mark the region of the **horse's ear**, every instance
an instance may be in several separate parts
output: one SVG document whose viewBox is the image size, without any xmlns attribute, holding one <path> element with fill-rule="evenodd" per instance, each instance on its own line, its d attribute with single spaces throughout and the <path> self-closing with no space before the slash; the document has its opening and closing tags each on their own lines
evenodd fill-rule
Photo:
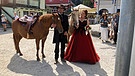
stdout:
<svg viewBox="0 0 135 76">
<path fill-rule="evenodd" d="M 71 5 L 71 11 L 74 11 L 74 9 Z"/>
<path fill-rule="evenodd" d="M 51 14 L 54 16 L 54 13 Z"/>
<path fill-rule="evenodd" d="M 57 13 L 52 13 L 53 16 L 57 16 L 59 14 Z"/>
</svg>

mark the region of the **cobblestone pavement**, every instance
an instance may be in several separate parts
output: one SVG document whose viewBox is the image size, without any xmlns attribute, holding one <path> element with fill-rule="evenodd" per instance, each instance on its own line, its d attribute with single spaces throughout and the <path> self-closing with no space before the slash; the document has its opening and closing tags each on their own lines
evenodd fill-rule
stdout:
<svg viewBox="0 0 135 76">
<path fill-rule="evenodd" d="M 36 55 L 35 40 L 28 40 L 23 38 L 20 42 L 20 48 L 23 54 L 22 58 L 15 54 L 16 52 L 14 46 L 11 27 L 10 29 L 9 27 L 6 32 L 3 32 L 2 28 L 0 28 L 0 76 L 114 76 L 115 55 L 116 49 L 116 45 L 114 45 L 108 42 L 109 43 L 102 43 L 101 40 L 96 37 L 93 37 L 92 35 L 93 42 L 95 46 L 95 48 L 101 59 L 100 58 L 100 62 L 99 62 L 94 65 L 87 64 L 83 63 L 77 63 L 69 62 L 63 63 L 59 60 L 60 63 L 56 65 L 54 63 L 54 44 L 52 44 L 52 40 L 53 32 L 51 29 L 50 31 L 45 44 L 45 49 L 44 47 L 46 57 L 45 59 L 41 59 L 41 61 L 40 62 L 36 61 Z M 41 57 L 41 52 L 40 54 L 40 59 Z"/>
</svg>

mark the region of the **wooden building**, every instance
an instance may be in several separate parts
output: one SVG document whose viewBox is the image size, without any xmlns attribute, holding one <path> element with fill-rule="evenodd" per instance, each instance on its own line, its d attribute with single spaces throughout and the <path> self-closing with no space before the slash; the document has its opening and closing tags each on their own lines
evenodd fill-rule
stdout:
<svg viewBox="0 0 135 76">
<path fill-rule="evenodd" d="M 25 15 L 29 15 L 31 13 L 39 13 L 40 15 L 46 13 L 45 8 L 45 0 L 0 0 L 0 14 L 5 14 L 8 19 L 9 22 L 11 23 L 13 19 L 14 15 L 14 12 L 16 12 L 19 17 L 21 17 Z"/>
<path fill-rule="evenodd" d="M 51 7 L 52 8 L 51 12 L 57 12 L 57 7 L 61 4 L 65 6 L 67 6 L 68 9 L 68 6 L 71 2 L 71 0 L 45 0 L 46 5 L 47 7 Z"/>
</svg>

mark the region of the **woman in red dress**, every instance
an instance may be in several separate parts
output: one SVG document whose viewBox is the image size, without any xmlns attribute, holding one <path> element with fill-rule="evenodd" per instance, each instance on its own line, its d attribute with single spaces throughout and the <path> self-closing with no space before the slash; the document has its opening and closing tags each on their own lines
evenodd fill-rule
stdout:
<svg viewBox="0 0 135 76">
<path fill-rule="evenodd" d="M 89 31 L 87 35 L 86 32 L 85 27 L 89 26 L 89 20 L 87 20 L 87 10 L 83 10 L 81 14 L 81 16 L 79 20 L 79 25 L 74 26 L 76 27 L 76 29 L 73 34 L 70 41 L 69 42 L 69 43 L 66 50 L 64 58 L 66 59 L 64 60 L 67 60 L 71 62 L 83 62 L 87 63 L 94 64 L 100 60 L 100 59 L 95 50 L 91 37 Z"/>
</svg>

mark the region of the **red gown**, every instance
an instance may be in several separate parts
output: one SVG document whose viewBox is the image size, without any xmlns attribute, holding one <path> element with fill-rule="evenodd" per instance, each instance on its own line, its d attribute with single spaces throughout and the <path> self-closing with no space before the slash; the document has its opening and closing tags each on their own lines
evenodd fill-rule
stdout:
<svg viewBox="0 0 135 76">
<path fill-rule="evenodd" d="M 100 59 L 95 50 L 91 37 L 89 33 L 87 34 L 86 36 L 84 27 L 87 25 L 87 21 L 86 20 L 82 22 L 80 20 L 79 23 L 79 28 L 75 30 L 75 31 L 72 36 L 70 42 L 68 44 L 65 54 L 64 58 L 66 59 L 64 60 L 67 60 L 71 62 L 83 62 L 87 63 L 94 64 L 100 60 Z"/>
</svg>

